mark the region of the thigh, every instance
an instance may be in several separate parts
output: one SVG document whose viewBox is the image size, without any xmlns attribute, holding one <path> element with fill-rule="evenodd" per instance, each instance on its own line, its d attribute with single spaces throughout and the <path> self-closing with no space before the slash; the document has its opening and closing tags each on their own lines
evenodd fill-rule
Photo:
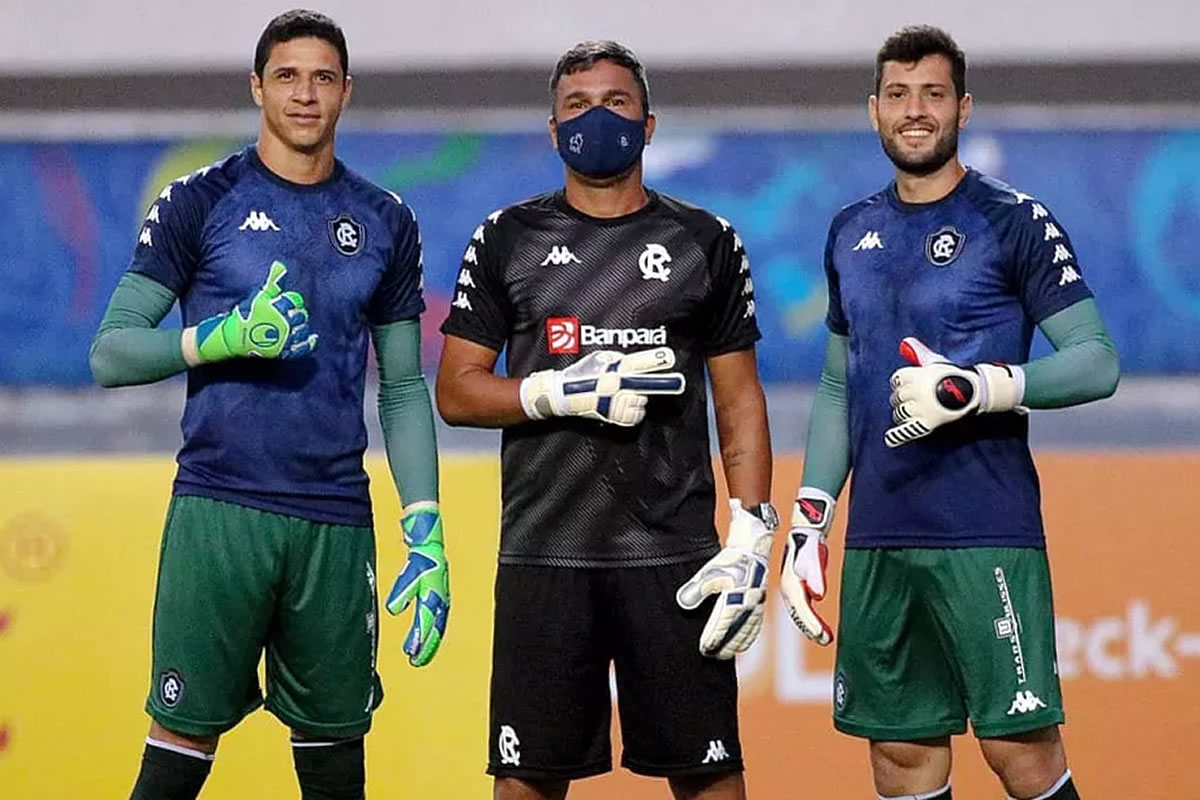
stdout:
<svg viewBox="0 0 1200 800">
<path fill-rule="evenodd" d="M 276 616 L 267 645 L 267 708 L 289 727 L 313 736 L 339 738 L 359 736 L 369 731 L 372 713 L 382 700 L 382 689 L 376 670 L 378 642 L 378 614 L 374 533 L 370 527 L 340 526 L 287 518 L 289 526 L 288 555 Z"/>
<path fill-rule="evenodd" d="M 1063 722 L 1061 690 L 1057 674 L 1054 617 L 1049 570 L 1045 551 L 1031 548 L 971 548 L 940 551 L 941 562 L 930 574 L 934 585 L 929 597 L 938 618 L 951 642 L 962 678 L 968 711 L 977 737 L 995 737 L 1037 729 Z"/>
<path fill-rule="evenodd" d="M 918 550 L 888 549 L 850 549 L 845 552 L 841 589 L 834 694 L 834 725 L 841 732 L 875 740 L 914 741 L 964 732 L 966 728 L 966 712 L 959 687 L 960 683 L 947 652 L 947 643 L 920 599 Z"/>
<path fill-rule="evenodd" d="M 164 728 L 182 734 L 205 737 L 225 732 L 261 703 L 257 666 L 274 608 L 274 587 L 283 557 L 280 540 L 264 512 L 201 497 L 179 496 L 172 498 L 163 534 L 154 613 L 152 683 L 146 710 Z"/>
<path fill-rule="evenodd" d="M 497 571 L 490 706 L 488 774 L 533 780 L 557 780 L 579 778 L 611 770 L 611 698 L 609 688 L 610 644 L 598 613 L 598 570 L 501 564 Z"/>
<path fill-rule="evenodd" d="M 610 569 L 607 606 L 614 643 L 615 667 L 623 746 L 622 766 L 643 775 L 674 777 L 741 771 L 743 764 L 738 725 L 737 702 L 738 692 L 735 661 L 707 658 L 699 652 L 700 635 L 714 604 L 712 598 L 693 611 L 683 611 L 674 600 L 678 588 L 706 561 L 648 567 Z"/>
</svg>

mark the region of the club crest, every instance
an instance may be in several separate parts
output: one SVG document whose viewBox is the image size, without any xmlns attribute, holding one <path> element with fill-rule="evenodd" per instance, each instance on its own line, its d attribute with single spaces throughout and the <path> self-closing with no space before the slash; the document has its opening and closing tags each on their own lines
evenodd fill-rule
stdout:
<svg viewBox="0 0 1200 800">
<path fill-rule="evenodd" d="M 953 226 L 947 225 L 939 228 L 927 237 L 925 250 L 927 258 L 934 266 L 941 267 L 949 266 L 958 258 L 963 249 L 966 237 Z"/>
<path fill-rule="evenodd" d="M 328 229 L 331 242 L 342 255 L 349 257 L 357 255 L 361 250 L 365 242 L 365 227 L 347 214 L 343 214 L 328 222 Z"/>
</svg>

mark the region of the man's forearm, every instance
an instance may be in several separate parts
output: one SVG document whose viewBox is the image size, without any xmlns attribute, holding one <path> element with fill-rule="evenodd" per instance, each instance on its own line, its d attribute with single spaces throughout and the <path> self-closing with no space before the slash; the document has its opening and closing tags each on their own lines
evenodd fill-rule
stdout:
<svg viewBox="0 0 1200 800">
<path fill-rule="evenodd" d="M 184 371 L 188 368 L 181 349 L 181 331 L 177 329 L 161 329 L 156 327 L 174 304 L 176 297 L 170 290 L 148 277 L 134 273 L 126 273 L 118 283 L 89 351 L 89 363 L 93 374 L 100 386 L 111 387 L 151 383 Z"/>
<path fill-rule="evenodd" d="M 1119 378 L 1119 365 L 1116 350 L 1103 324 L 1094 300 L 1090 299 L 1078 302 L 1042 321 L 1040 328 L 1056 349 L 1054 353 L 1023 365 L 1025 384 L 1022 405 L 1030 408 L 1043 409 L 1067 407 L 1110 396 L 1115 391 Z"/>
<path fill-rule="evenodd" d="M 741 499 L 746 506 L 770 501 L 772 460 L 765 400 L 761 387 L 756 385 L 754 390 L 746 390 L 735 403 L 715 409 L 722 462 L 730 497 Z"/>
<path fill-rule="evenodd" d="M 472 366 L 457 370 L 451 375 L 445 370 L 439 371 L 437 379 L 437 400 L 439 412 L 448 424 L 458 426 L 470 426 L 486 428 L 503 428 L 530 421 L 523 409 L 520 398 L 521 379 L 498 376 L 486 370 Z"/>
<path fill-rule="evenodd" d="M 801 485 L 818 488 L 835 498 L 839 495 L 851 468 L 851 454 L 848 416 L 847 382 L 848 338 L 831 333 L 826 348 L 825 360 L 813 405 L 807 433 Z"/>
</svg>

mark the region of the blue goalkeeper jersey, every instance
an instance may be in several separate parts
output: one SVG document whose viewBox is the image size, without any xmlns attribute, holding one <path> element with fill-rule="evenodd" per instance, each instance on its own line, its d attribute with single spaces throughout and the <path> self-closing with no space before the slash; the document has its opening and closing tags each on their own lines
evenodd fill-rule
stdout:
<svg viewBox="0 0 1200 800">
<path fill-rule="evenodd" d="M 337 162 L 332 176 L 317 185 L 296 185 L 270 172 L 251 147 L 167 185 L 151 208 L 142 229 L 130 269 L 160 282 L 178 296 L 184 327 L 228 310 L 263 285 L 273 260 L 288 266 L 280 285 L 303 295 L 319 344 L 310 356 L 289 360 L 235 359 L 189 369 L 175 493 L 198 495 L 320 522 L 354 525 L 371 525 L 371 508 L 362 457 L 367 443 L 363 407 L 369 327 L 415 317 L 423 311 L 420 241 L 414 214 L 396 195 L 373 185 Z"/>
<path fill-rule="evenodd" d="M 894 449 L 886 447 L 883 434 L 891 425 L 890 374 L 906 363 L 899 354 L 900 339 L 913 335 L 961 366 L 986 362 L 1027 363 L 1035 324 L 1090 295 L 1068 235 L 1044 204 L 972 169 L 948 196 L 931 204 L 909 204 L 900 200 L 894 185 L 843 210 L 833 219 L 824 255 L 829 291 L 828 328 L 849 339 L 847 392 L 853 468 L 846 545 L 854 548 L 899 547 L 1044 546 L 1039 483 L 1029 449 L 1027 416 L 1016 412 L 972 416 L 940 428 L 927 437 Z"/>
</svg>

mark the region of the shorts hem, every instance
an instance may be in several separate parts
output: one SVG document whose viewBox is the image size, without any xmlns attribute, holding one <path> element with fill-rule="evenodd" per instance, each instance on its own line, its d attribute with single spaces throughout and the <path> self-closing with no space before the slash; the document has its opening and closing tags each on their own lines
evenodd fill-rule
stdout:
<svg viewBox="0 0 1200 800">
<path fill-rule="evenodd" d="M 371 729 L 373 717 L 369 715 L 362 720 L 346 723 L 320 723 L 304 719 L 299 716 L 275 707 L 268 701 L 264 707 L 285 725 L 294 730 L 309 734 L 316 734 L 322 737 L 341 739 L 357 738 L 365 735 Z"/>
<path fill-rule="evenodd" d="M 887 726 L 856 723 L 834 717 L 834 726 L 839 732 L 856 737 L 879 741 L 910 741 L 950 735 L 959 735 L 965 733 L 967 728 L 964 720 L 950 720 L 922 725 L 900 726 Z"/>
<path fill-rule="evenodd" d="M 1061 710 L 1053 711 L 1034 716 L 1027 716 L 1009 721 L 995 723 L 971 724 L 975 736 L 980 739 L 993 738 L 1027 732 L 1065 723 L 1065 716 Z"/>
<path fill-rule="evenodd" d="M 741 773 L 745 771 L 744 763 L 741 758 L 724 760 L 705 764 L 692 764 L 668 766 L 646 764 L 622 756 L 621 766 L 633 773 L 641 776 L 667 778 L 689 776 L 697 776 Z"/>
<path fill-rule="evenodd" d="M 612 771 L 611 757 L 608 761 L 602 761 L 583 766 L 554 768 L 526 767 L 489 763 L 485 772 L 498 779 L 506 778 L 542 780 L 571 780 L 587 778 L 607 773 Z"/>
<path fill-rule="evenodd" d="M 222 735 L 232 729 L 237 725 L 247 716 L 262 706 L 264 702 L 260 700 L 251 704 L 236 716 L 225 720 L 217 721 L 203 721 L 178 717 L 167 710 L 159 707 L 151 702 L 147 702 L 145 708 L 147 714 L 161 726 L 171 732 L 186 736 L 200 736 L 205 737 Z"/>
</svg>

